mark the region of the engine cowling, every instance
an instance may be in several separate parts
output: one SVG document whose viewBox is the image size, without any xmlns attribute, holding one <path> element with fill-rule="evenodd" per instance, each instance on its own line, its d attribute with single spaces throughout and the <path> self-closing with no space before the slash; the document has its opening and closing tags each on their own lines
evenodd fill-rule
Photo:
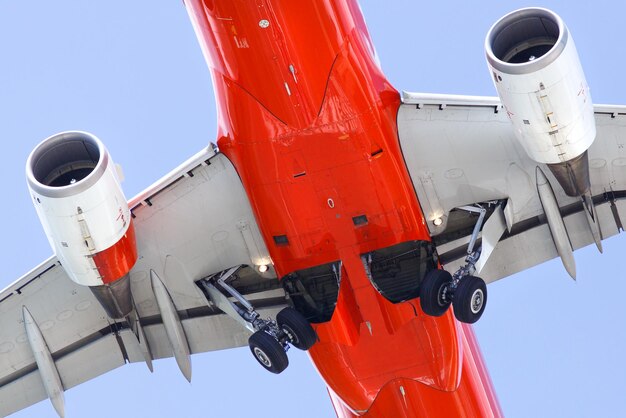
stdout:
<svg viewBox="0 0 626 418">
<path fill-rule="evenodd" d="M 71 280 L 81 285 L 89 286 L 110 316 L 116 318 L 127 315 L 132 307 L 128 274 L 137 259 L 135 236 L 130 210 L 121 188 L 114 163 L 101 141 L 93 135 L 85 132 L 72 131 L 60 133 L 47 138 L 34 149 L 28 159 L 26 167 L 27 182 L 36 210 L 52 248 Z"/>
<path fill-rule="evenodd" d="M 592 100 L 572 36 L 561 18 L 553 12 L 542 8 L 527 8 L 512 12 L 497 21 L 488 32 L 485 43 L 486 58 L 498 94 L 514 127 L 515 135 L 530 157 L 536 162 L 548 164 L 568 194 L 576 195 L 588 189 L 588 166 L 586 152 L 595 139 L 596 131 Z M 569 178 L 559 178 L 560 173 Z"/>
</svg>

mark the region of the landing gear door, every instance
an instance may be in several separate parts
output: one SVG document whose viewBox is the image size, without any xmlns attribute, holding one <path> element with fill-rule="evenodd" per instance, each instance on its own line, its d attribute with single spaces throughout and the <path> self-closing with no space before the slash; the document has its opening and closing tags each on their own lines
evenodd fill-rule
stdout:
<svg viewBox="0 0 626 418">
<path fill-rule="evenodd" d="M 478 260 L 476 264 L 476 274 L 480 273 L 482 269 L 485 265 L 507 227 L 503 209 L 502 210 L 502 205 L 498 205 L 497 207 L 485 223 L 482 232 L 482 241 L 480 258 Z"/>
</svg>

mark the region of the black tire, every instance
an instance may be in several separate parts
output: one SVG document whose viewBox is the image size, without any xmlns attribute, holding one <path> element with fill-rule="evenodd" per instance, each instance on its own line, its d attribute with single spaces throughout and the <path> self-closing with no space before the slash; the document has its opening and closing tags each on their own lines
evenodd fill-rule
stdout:
<svg viewBox="0 0 626 418">
<path fill-rule="evenodd" d="M 296 310 L 290 307 L 286 307 L 277 314 L 276 321 L 279 327 L 287 336 L 289 343 L 301 350 L 308 350 L 317 342 L 318 338 L 316 333 L 306 318 Z"/>
<path fill-rule="evenodd" d="M 444 270 L 435 269 L 428 272 L 421 283 L 420 290 L 420 305 L 423 311 L 428 315 L 438 317 L 444 314 L 449 308 L 451 301 L 448 297 L 447 301 L 443 296 L 445 287 L 451 283 L 452 277 L 450 273 Z"/>
<path fill-rule="evenodd" d="M 453 305 L 455 317 L 461 322 L 472 324 L 479 320 L 485 309 L 487 302 L 487 290 L 485 282 L 481 278 L 473 276 L 468 276 L 460 280 L 460 281 L 455 291 Z"/>
<path fill-rule="evenodd" d="M 267 370 L 273 373 L 278 374 L 284 371 L 287 367 L 289 363 L 287 355 L 281 344 L 273 337 L 262 330 L 258 330 L 250 336 L 248 341 L 251 352 L 257 361 Z"/>
</svg>

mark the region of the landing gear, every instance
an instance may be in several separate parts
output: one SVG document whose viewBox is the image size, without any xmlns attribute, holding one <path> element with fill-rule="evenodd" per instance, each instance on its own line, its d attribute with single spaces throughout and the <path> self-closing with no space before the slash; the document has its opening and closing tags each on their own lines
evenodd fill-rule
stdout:
<svg viewBox="0 0 626 418">
<path fill-rule="evenodd" d="M 425 313 L 432 316 L 442 316 L 452 303 L 455 317 L 458 321 L 472 324 L 479 320 L 485 310 L 487 299 L 487 289 L 484 280 L 472 275 L 476 270 L 475 266 L 481 254 L 481 246 L 477 250 L 473 249 L 482 226 L 486 213 L 486 209 L 480 206 L 466 206 L 459 209 L 480 214 L 475 226 L 467 249 L 466 264 L 457 270 L 453 275 L 443 270 L 433 270 L 428 272 L 421 284 L 420 293 L 420 305 Z"/>
<path fill-rule="evenodd" d="M 250 349 L 257 361 L 267 370 L 273 373 L 278 374 L 285 370 L 288 365 L 288 358 L 286 353 L 290 344 L 297 348 L 305 351 L 312 347 L 317 340 L 317 335 L 306 318 L 293 308 L 287 307 L 282 310 L 277 314 L 276 321 L 267 320 L 264 327 L 251 335 L 248 341 Z"/>
<path fill-rule="evenodd" d="M 426 275 L 421 284 L 420 293 L 420 304 L 423 311 L 428 315 L 438 317 L 444 314 L 448 309 L 451 303 L 449 288 L 452 282 L 452 277 L 450 273 L 444 270 L 431 270 Z"/>
<path fill-rule="evenodd" d="M 286 336 L 289 343 L 300 350 L 308 350 L 314 345 L 317 340 L 317 335 L 307 319 L 301 314 L 293 308 L 287 307 L 282 310 L 277 314 L 276 319 L 278 326 Z"/>
<path fill-rule="evenodd" d="M 288 366 L 289 362 L 285 349 L 281 343 L 271 335 L 262 330 L 258 330 L 249 337 L 248 343 L 251 351 L 257 361 L 267 370 L 273 373 L 278 374 L 285 370 Z"/>
<path fill-rule="evenodd" d="M 466 276 L 458 284 L 454 294 L 454 300 L 453 305 L 455 317 L 461 322 L 473 324 L 481 317 L 486 305 L 487 299 L 487 291 L 485 282 L 481 278 L 474 276 Z"/>
<path fill-rule="evenodd" d="M 437 317 L 443 315 L 452 303 L 455 317 L 461 322 L 468 323 L 474 323 L 481 317 L 486 305 L 487 297 L 487 291 L 485 282 L 479 277 L 468 275 L 461 279 L 455 280 L 446 270 L 432 270 L 426 276 L 421 284 L 420 297 L 420 304 L 423 311 L 428 315 Z"/>
<path fill-rule="evenodd" d="M 230 269 L 201 280 L 199 283 L 210 300 L 222 311 L 248 329 L 253 332 L 248 341 L 250 349 L 256 360 L 268 371 L 278 374 L 285 370 L 289 363 L 286 353 L 291 345 L 302 350 L 309 350 L 317 340 L 317 335 L 307 319 L 295 309 L 289 307 L 285 308 L 278 313 L 275 321 L 271 319 L 262 319 L 250 302 L 226 281 L 234 277 L 241 266 L 237 266 Z M 230 298 L 234 298 L 238 303 L 231 302 Z"/>
</svg>

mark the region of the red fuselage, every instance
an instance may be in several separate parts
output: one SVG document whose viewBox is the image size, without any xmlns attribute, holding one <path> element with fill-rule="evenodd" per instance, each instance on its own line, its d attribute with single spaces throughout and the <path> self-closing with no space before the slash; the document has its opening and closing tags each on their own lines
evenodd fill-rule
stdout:
<svg viewBox="0 0 626 418">
<path fill-rule="evenodd" d="M 423 314 L 416 299 L 392 304 L 371 285 L 361 255 L 410 241 L 426 241 L 430 239 L 397 139 L 396 115 L 401 101 L 398 93 L 385 78 L 379 66 L 357 1 L 319 0 L 283 1 L 185 0 L 212 75 L 218 107 L 218 147 L 235 165 L 244 185 L 279 277 L 335 261 L 341 262 L 341 281 L 332 319 L 315 325 L 320 341 L 309 351 L 313 361 L 326 383 L 338 416 L 403 417 L 501 416 L 500 410 L 471 327 L 457 323 L 450 311 L 439 319 Z"/>
</svg>

